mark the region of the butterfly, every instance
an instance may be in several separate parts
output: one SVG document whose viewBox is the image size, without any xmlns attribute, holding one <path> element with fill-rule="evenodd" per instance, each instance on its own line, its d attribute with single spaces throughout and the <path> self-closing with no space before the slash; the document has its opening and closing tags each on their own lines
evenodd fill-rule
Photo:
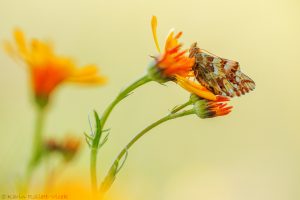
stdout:
<svg viewBox="0 0 300 200">
<path fill-rule="evenodd" d="M 240 68 L 239 63 L 235 61 L 222 58 L 205 51 L 197 47 L 197 43 L 193 43 L 189 50 L 189 58 L 195 58 L 195 63 L 192 69 L 197 80 L 205 87 L 216 95 L 228 96 L 229 97 L 240 96 L 251 91 L 255 89 L 255 82 L 241 71 Z"/>
</svg>

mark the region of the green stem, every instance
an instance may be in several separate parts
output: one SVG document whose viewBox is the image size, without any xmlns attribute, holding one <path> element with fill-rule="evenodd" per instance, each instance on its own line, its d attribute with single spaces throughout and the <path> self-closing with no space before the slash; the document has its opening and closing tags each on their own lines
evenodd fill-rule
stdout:
<svg viewBox="0 0 300 200">
<path fill-rule="evenodd" d="M 97 161 L 97 149 L 93 148 L 92 147 L 90 154 L 90 168 L 91 182 L 93 195 L 95 195 L 97 192 L 97 175 L 96 171 Z"/>
<path fill-rule="evenodd" d="M 91 179 L 92 189 L 95 195 L 97 188 L 97 157 L 99 145 L 102 133 L 102 131 L 107 120 L 114 107 L 122 100 L 126 97 L 134 90 L 140 86 L 152 80 L 147 74 L 136 81 L 134 82 L 119 93 L 118 95 L 110 104 L 106 109 L 103 114 L 100 121 L 99 127 L 96 128 L 100 131 L 96 131 L 94 139 L 91 147 L 90 158 L 90 171 Z"/>
<path fill-rule="evenodd" d="M 134 90 L 140 86 L 146 83 L 151 81 L 152 79 L 147 75 L 146 75 L 142 77 L 141 78 L 134 82 L 126 88 L 119 93 L 119 94 L 111 103 L 106 109 L 103 114 L 101 118 L 101 124 L 102 128 L 103 128 L 106 122 L 108 117 L 115 106 L 122 100 L 127 96 Z"/>
<path fill-rule="evenodd" d="M 29 185 L 31 180 L 32 174 L 35 168 L 38 164 L 41 158 L 43 149 L 43 143 L 42 145 L 43 140 L 42 136 L 42 132 L 44 124 L 45 114 L 45 107 L 38 107 L 37 109 L 37 113 L 35 125 L 35 129 L 33 139 L 33 147 L 30 161 L 29 162 L 27 167 L 26 182 L 26 189 Z"/>
<path fill-rule="evenodd" d="M 170 120 L 188 115 L 193 114 L 195 113 L 194 109 L 190 109 L 192 110 L 183 111 L 179 113 L 171 113 L 148 126 L 136 135 L 121 151 L 113 163 L 101 186 L 100 190 L 100 194 L 104 195 L 104 194 L 111 186 L 115 178 L 116 172 L 117 174 L 120 169 L 118 165 L 120 161 L 123 157 L 128 151 L 130 147 L 134 144 L 143 136 L 149 131 L 155 127 L 165 122 Z"/>
<path fill-rule="evenodd" d="M 171 112 L 172 113 L 176 113 L 181 110 L 187 106 L 188 106 L 192 104 L 192 101 L 189 101 L 179 106 L 174 108 Z"/>
<path fill-rule="evenodd" d="M 102 128 L 100 120 L 98 115 L 96 111 L 94 111 L 94 114 L 96 122 L 96 132 L 94 133 L 95 135 L 92 142 L 90 156 L 90 169 L 91 183 L 93 195 L 96 197 L 97 189 L 97 175 L 96 171 L 97 159 L 97 155 L 100 141 L 102 134 Z"/>
</svg>

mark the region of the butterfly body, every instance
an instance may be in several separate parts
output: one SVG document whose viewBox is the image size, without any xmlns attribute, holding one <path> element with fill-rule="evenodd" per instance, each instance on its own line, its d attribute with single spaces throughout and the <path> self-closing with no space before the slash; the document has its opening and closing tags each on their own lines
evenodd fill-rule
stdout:
<svg viewBox="0 0 300 200">
<path fill-rule="evenodd" d="M 190 49 L 190 57 L 195 57 L 195 63 L 193 67 L 193 71 L 196 78 L 202 85 L 212 92 L 217 95 L 229 96 L 230 97 L 239 96 L 249 92 L 255 88 L 255 84 L 253 80 L 243 73 L 241 72 L 240 67 L 238 62 L 222 58 L 205 52 L 198 48 L 195 42 Z"/>
</svg>

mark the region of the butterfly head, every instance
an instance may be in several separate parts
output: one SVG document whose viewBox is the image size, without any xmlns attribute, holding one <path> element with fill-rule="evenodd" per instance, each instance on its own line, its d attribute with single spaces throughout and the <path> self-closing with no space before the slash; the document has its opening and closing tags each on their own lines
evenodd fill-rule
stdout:
<svg viewBox="0 0 300 200">
<path fill-rule="evenodd" d="M 196 54 L 201 52 L 201 49 L 197 46 L 197 42 L 194 42 L 191 46 L 189 50 L 189 57 L 192 58 L 190 57 L 195 57 Z"/>
</svg>

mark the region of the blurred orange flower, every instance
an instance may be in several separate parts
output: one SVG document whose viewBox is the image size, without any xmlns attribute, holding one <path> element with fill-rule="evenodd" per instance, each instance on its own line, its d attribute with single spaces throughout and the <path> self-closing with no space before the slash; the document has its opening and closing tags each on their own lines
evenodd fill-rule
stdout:
<svg viewBox="0 0 300 200">
<path fill-rule="evenodd" d="M 56 199 L 68 199 L 73 200 L 94 199 L 91 193 L 91 190 L 88 184 L 83 181 L 83 180 L 72 179 L 70 180 L 65 180 L 62 182 L 49 186 L 45 189 L 45 194 L 43 194 L 49 198 Z"/>
<path fill-rule="evenodd" d="M 49 187 L 45 188 L 45 194 L 48 198 L 57 199 L 78 200 L 109 200 L 123 200 L 128 199 L 121 194 L 122 192 L 118 191 L 118 193 L 112 193 L 108 195 L 104 198 L 100 193 L 93 195 L 90 187 L 87 180 L 84 179 L 86 178 L 73 177 L 73 178 L 66 180 L 61 181 L 58 183 Z M 46 198 L 42 198 L 40 199 L 44 199 Z"/>
<path fill-rule="evenodd" d="M 170 31 L 165 43 L 164 53 L 161 53 L 156 31 L 157 27 L 157 18 L 153 15 L 151 23 L 152 31 L 155 44 L 160 55 L 154 57 L 155 61 L 154 67 L 150 68 L 149 72 L 155 80 L 162 83 L 171 80 L 177 83 L 186 90 L 208 100 L 216 101 L 217 99 L 216 95 L 215 95 L 200 84 L 200 83 L 189 80 L 195 76 L 192 70 L 195 60 L 194 58 L 191 58 L 186 55 L 187 50 L 181 50 L 182 44 L 178 41 L 182 34 L 182 31 L 175 35 L 174 31 Z"/>
<path fill-rule="evenodd" d="M 62 141 L 53 138 L 46 140 L 44 148 L 45 148 L 46 152 L 51 153 L 57 152 L 61 154 L 64 157 L 65 161 L 71 161 L 78 152 L 81 146 L 82 141 L 78 138 L 73 136 L 67 136 L 61 140 Z"/>
<path fill-rule="evenodd" d="M 22 61 L 28 66 L 29 73 L 30 73 L 33 90 L 37 101 L 40 105 L 47 104 L 49 98 L 52 92 L 60 85 L 65 82 L 70 82 L 86 84 L 99 85 L 106 83 L 106 78 L 103 76 L 98 74 L 97 66 L 93 65 L 88 65 L 78 69 L 73 60 L 67 57 L 59 56 L 54 53 L 52 46 L 48 43 L 43 42 L 36 39 L 32 39 L 29 43 L 26 42 L 26 38 L 21 30 L 16 29 L 14 32 L 15 45 L 7 41 L 5 43 L 5 49 L 12 57 Z"/>
</svg>

